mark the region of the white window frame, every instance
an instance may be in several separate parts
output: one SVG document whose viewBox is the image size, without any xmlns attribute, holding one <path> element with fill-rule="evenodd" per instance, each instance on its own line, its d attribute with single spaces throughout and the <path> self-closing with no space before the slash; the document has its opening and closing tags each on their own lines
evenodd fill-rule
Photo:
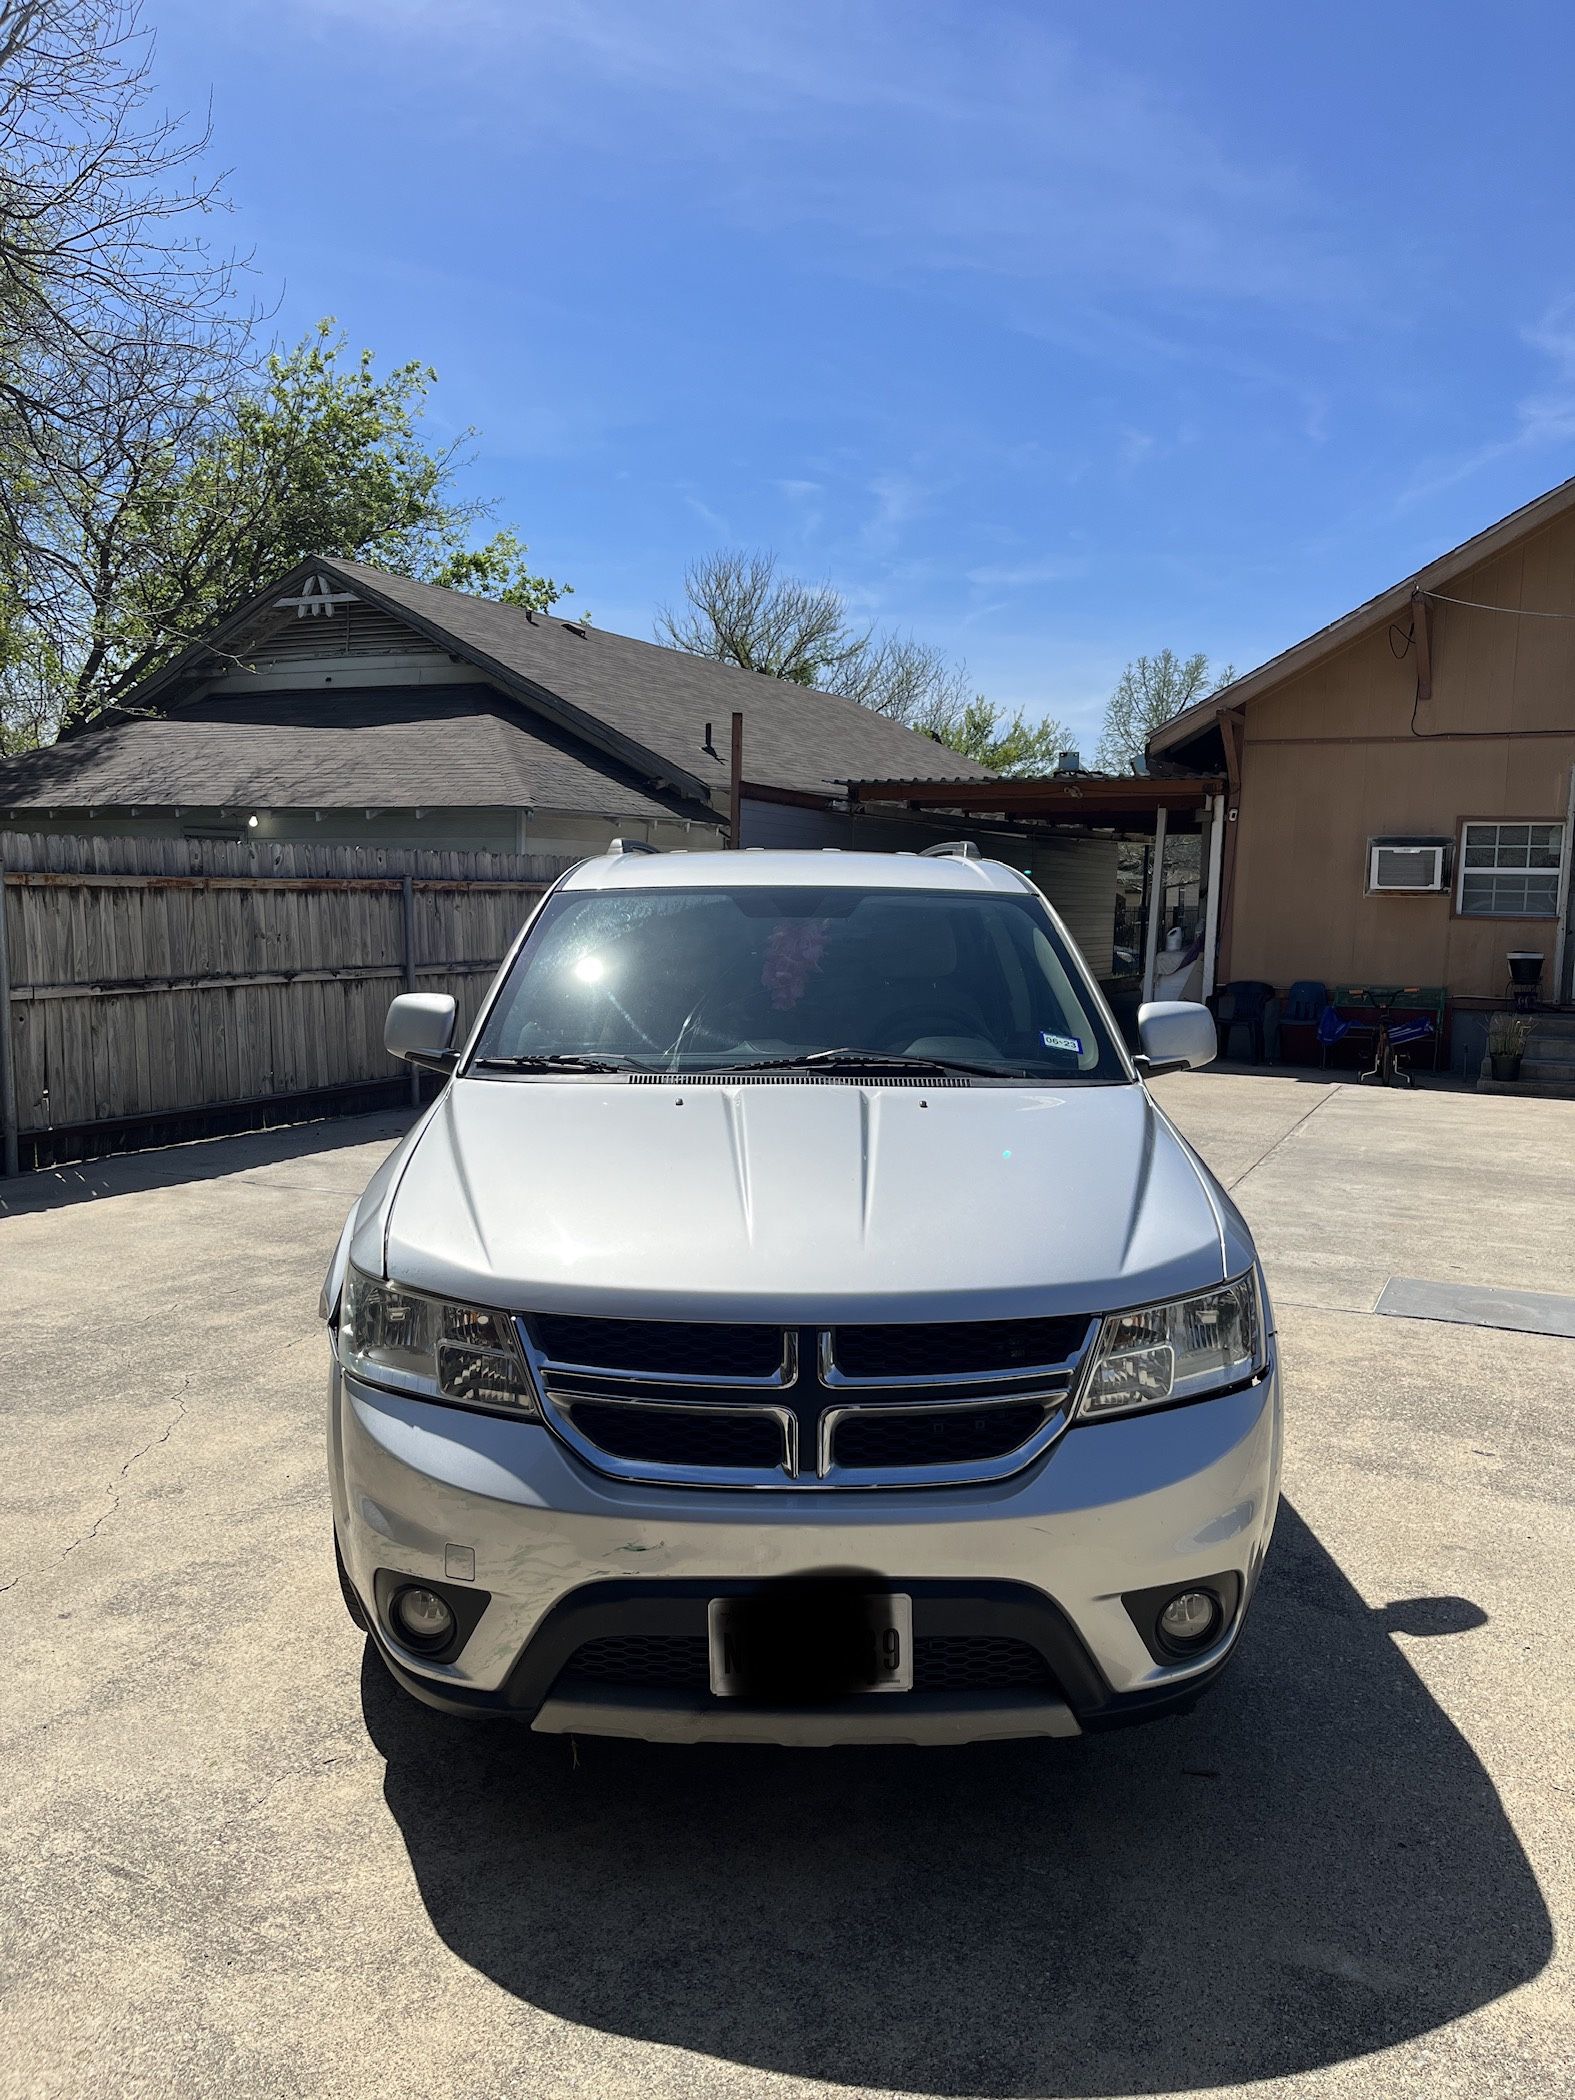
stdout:
<svg viewBox="0 0 1575 2100">
<path fill-rule="evenodd" d="M 1455 916 L 1462 919 L 1520 921 L 1540 924 L 1557 922 L 1563 909 L 1567 874 L 1566 827 L 1561 819 L 1544 816 L 1511 816 L 1461 820 L 1459 830 L 1454 905 Z M 1507 827 L 1530 826 L 1551 830 L 1555 835 L 1556 866 L 1550 870 L 1467 867 L 1466 855 L 1471 830 L 1492 828 L 1496 833 Z M 1553 875 L 1554 899 L 1548 911 L 1464 911 L 1463 900 L 1467 873 L 1474 875 Z"/>
</svg>

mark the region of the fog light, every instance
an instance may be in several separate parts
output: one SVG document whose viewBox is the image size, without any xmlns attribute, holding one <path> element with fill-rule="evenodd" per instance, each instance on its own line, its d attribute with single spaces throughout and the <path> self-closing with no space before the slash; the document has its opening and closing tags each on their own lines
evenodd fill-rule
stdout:
<svg viewBox="0 0 1575 2100">
<path fill-rule="evenodd" d="M 453 1612 L 443 1598 L 430 1590 L 419 1586 L 402 1588 L 391 1601 L 390 1613 L 396 1633 L 413 1648 L 428 1650 L 443 1647 L 453 1635 L 455 1624 Z"/>
<path fill-rule="evenodd" d="M 1218 1630 L 1222 1615 L 1218 1600 L 1206 1591 L 1190 1590 L 1178 1594 L 1166 1604 L 1160 1614 L 1158 1624 L 1162 1638 L 1174 1647 L 1191 1649 L 1204 1645 Z"/>
</svg>

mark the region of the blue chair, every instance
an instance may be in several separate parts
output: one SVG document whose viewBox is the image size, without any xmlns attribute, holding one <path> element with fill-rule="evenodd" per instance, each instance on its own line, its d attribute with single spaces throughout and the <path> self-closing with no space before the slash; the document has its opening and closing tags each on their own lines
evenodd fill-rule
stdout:
<svg viewBox="0 0 1575 2100">
<path fill-rule="evenodd" d="M 1329 1002 L 1328 989 L 1320 982 L 1312 980 L 1298 980 L 1290 986 L 1284 1000 L 1281 1018 L 1283 1023 L 1307 1025 L 1316 1029 Z"/>
<path fill-rule="evenodd" d="M 1277 1062 L 1281 1005 L 1273 985 L 1262 981 L 1245 980 L 1228 983 L 1216 996 L 1214 1006 L 1220 1057 L 1230 1057 L 1232 1038 L 1238 1029 L 1246 1031 L 1248 1060 L 1256 1063 Z"/>
</svg>

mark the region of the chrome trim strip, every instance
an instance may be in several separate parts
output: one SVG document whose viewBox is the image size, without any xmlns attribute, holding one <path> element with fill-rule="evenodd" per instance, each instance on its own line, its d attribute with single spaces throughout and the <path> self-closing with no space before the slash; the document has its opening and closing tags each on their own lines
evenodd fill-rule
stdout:
<svg viewBox="0 0 1575 2100">
<path fill-rule="evenodd" d="M 1071 1356 L 1058 1363 L 964 1373 L 931 1373 L 885 1377 L 858 1377 L 840 1371 L 835 1362 L 835 1329 L 823 1328 L 818 1333 L 817 1362 L 819 1382 L 830 1389 L 920 1389 L 1004 1383 L 1009 1380 L 1035 1382 L 1059 1378 L 1071 1382 L 1086 1354 L 1101 1322 L 1096 1318 L 1089 1320 L 1078 1348 Z"/>
<path fill-rule="evenodd" d="M 783 1329 L 783 1350 L 777 1369 L 763 1376 L 705 1373 L 661 1373 L 558 1360 L 536 1350 L 522 1315 L 516 1323 L 529 1356 L 541 1373 L 600 1379 L 628 1385 L 651 1385 L 748 1390 L 781 1389 L 796 1382 L 798 1374 L 798 1337 L 795 1329 Z"/>
</svg>

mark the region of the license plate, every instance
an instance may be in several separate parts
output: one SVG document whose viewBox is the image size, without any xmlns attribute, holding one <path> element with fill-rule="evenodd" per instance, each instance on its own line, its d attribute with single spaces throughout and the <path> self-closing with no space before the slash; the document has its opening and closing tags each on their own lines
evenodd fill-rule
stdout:
<svg viewBox="0 0 1575 2100">
<path fill-rule="evenodd" d="M 901 1594 L 828 1591 L 786 1586 L 753 1596 L 711 1599 L 708 1610 L 710 1688 L 716 1696 L 749 1698 L 780 1706 L 821 1704 L 855 1694 L 911 1691 L 913 1684 L 911 1597 Z"/>
</svg>

